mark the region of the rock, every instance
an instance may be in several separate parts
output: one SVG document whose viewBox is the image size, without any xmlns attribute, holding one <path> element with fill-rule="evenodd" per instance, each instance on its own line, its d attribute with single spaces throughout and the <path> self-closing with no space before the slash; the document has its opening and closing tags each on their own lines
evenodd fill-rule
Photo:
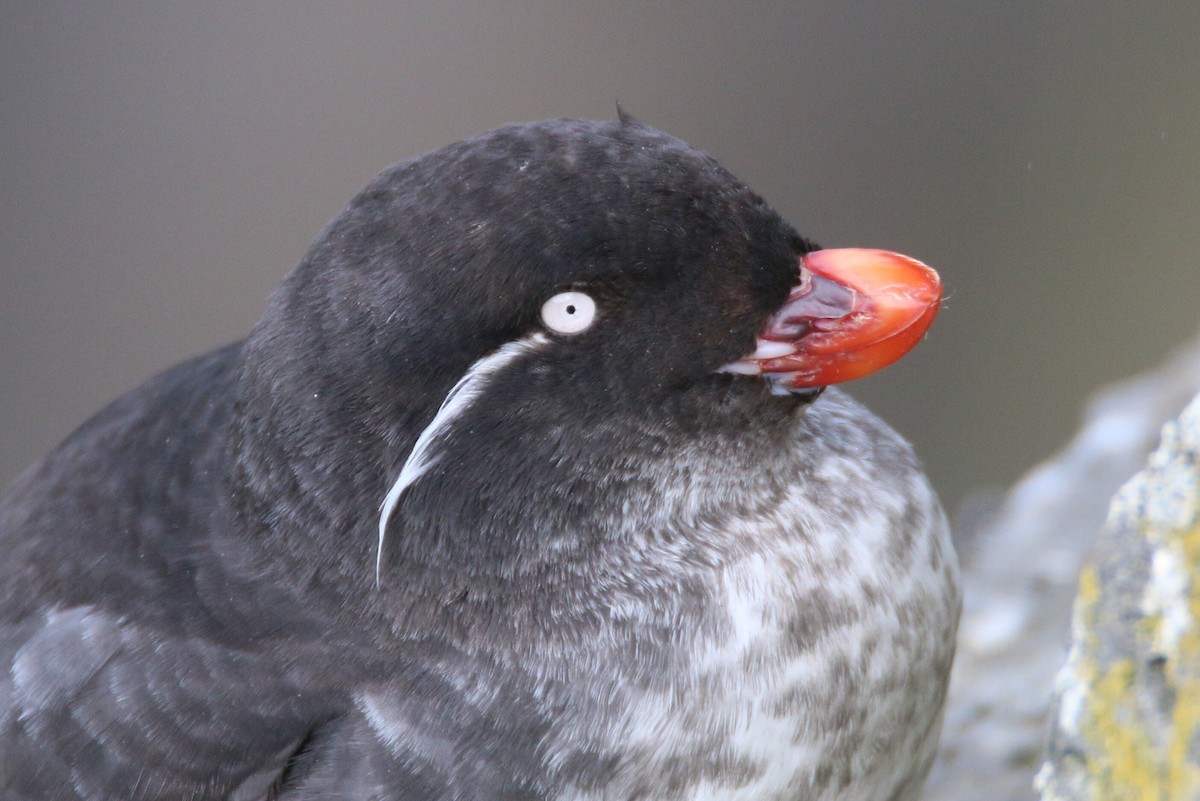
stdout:
<svg viewBox="0 0 1200 801">
<path fill-rule="evenodd" d="M 1155 444 L 1162 423 L 1175 417 L 1200 388 L 1200 342 L 1199 338 L 1154 371 L 1104 391 L 1088 406 L 1083 427 L 1073 441 L 1052 459 L 1030 472 L 986 514 L 987 502 L 976 502 L 974 511 L 956 516 L 957 534 L 964 563 L 965 605 L 941 751 L 923 797 L 928 801 L 1030 801 L 1037 796 L 1032 782 L 1043 758 L 1056 674 L 1066 655 L 1072 606 L 1083 561 L 1095 542 L 1114 492 L 1138 470 Z"/>
<path fill-rule="evenodd" d="M 1073 616 L 1071 650 L 1056 682 L 1056 703 L 1046 762 L 1037 780 L 1045 801 L 1100 799 L 1200 799 L 1200 400 L 1198 396 L 1177 421 L 1164 426 L 1162 442 L 1145 469 L 1124 486 L 1115 499 L 1093 558 L 1083 570 Z"/>
</svg>

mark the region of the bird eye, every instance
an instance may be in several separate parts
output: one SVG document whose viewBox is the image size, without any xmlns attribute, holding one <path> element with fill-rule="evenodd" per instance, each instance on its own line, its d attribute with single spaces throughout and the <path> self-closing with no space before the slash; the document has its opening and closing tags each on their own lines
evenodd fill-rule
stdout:
<svg viewBox="0 0 1200 801">
<path fill-rule="evenodd" d="M 542 321 L 551 331 L 561 334 L 571 334 L 578 333 L 588 328 L 595 318 L 596 308 L 594 300 L 586 294 L 576 291 L 570 291 L 556 294 L 545 302 L 541 310 Z"/>
</svg>

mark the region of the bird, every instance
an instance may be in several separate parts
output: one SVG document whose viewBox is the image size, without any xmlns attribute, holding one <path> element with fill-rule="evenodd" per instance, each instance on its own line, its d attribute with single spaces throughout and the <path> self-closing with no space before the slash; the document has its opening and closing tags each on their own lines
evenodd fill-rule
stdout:
<svg viewBox="0 0 1200 801">
<path fill-rule="evenodd" d="M 319 235 L 246 338 L 162 372 L 101 410 L 17 480 L 0 504 L 0 798 L 25 799 L 569 799 L 907 801 L 916 798 L 936 751 L 960 605 L 959 571 L 940 504 L 909 443 L 835 386 L 889 365 L 924 338 L 941 301 L 937 273 L 905 255 L 865 248 L 820 249 L 712 157 L 622 111 L 611 121 L 554 120 L 507 125 L 394 165 L 369 183 Z"/>
</svg>

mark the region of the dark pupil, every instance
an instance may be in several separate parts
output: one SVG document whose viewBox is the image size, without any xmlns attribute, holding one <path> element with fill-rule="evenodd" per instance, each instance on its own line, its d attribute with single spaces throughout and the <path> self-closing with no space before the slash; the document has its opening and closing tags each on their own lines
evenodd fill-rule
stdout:
<svg viewBox="0 0 1200 801">
<path fill-rule="evenodd" d="M 573 315 L 576 311 L 576 307 L 573 305 L 569 305 L 566 307 L 566 311 L 569 315 Z"/>
</svg>

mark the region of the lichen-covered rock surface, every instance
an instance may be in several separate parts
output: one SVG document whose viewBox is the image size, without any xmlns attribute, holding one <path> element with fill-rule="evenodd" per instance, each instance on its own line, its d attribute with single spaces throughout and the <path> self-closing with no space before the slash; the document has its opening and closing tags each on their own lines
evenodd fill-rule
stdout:
<svg viewBox="0 0 1200 801">
<path fill-rule="evenodd" d="M 1123 487 L 1116 497 L 1094 557 L 1082 572 L 1073 617 L 1071 650 L 1056 682 L 1056 703 L 1047 761 L 1038 778 L 1044 799 L 1091 801 L 1187 801 L 1200 798 L 1200 401 L 1198 397 L 1177 420 L 1164 426 L 1161 444 L 1145 469 Z"/>
<path fill-rule="evenodd" d="M 964 565 L 965 606 L 940 755 L 922 797 L 927 801 L 1030 801 L 1038 796 L 1033 781 L 1043 761 L 1056 676 L 1067 655 L 1073 604 L 1085 559 L 1096 544 L 1114 493 L 1140 469 L 1157 443 L 1163 422 L 1174 419 L 1200 390 L 1200 342 L 1198 338 L 1151 372 L 1104 390 L 1088 405 L 1080 433 L 1058 455 L 1033 470 L 971 523 L 963 524 L 968 515 L 958 515 L 956 536 Z M 1167 799 L 1167 795 L 1134 795 L 1127 798 Z"/>
</svg>

